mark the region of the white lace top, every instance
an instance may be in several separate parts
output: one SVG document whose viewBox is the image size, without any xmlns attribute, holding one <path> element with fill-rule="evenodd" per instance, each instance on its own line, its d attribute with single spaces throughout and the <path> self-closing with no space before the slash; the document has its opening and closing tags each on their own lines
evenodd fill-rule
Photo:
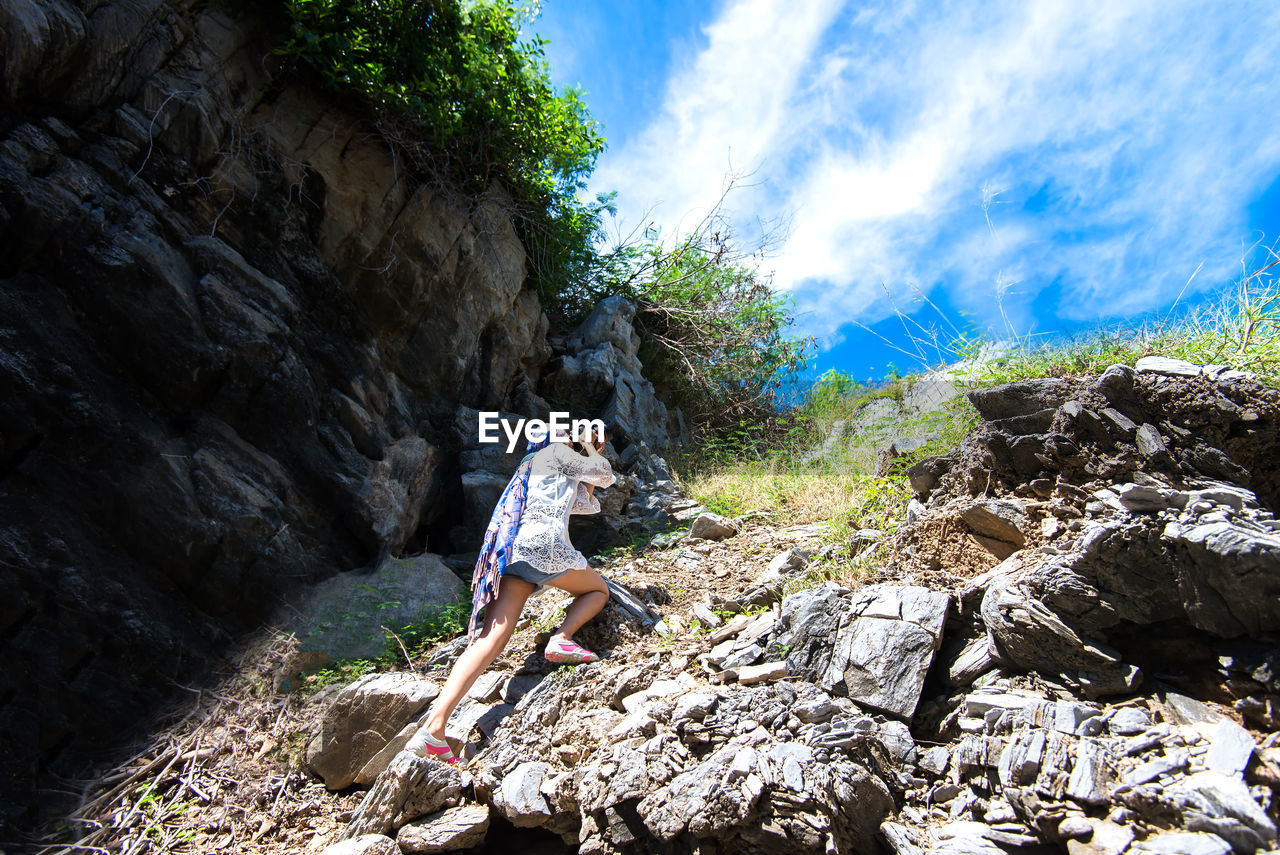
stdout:
<svg viewBox="0 0 1280 855">
<path fill-rule="evenodd" d="M 599 513 L 599 501 L 587 494 L 586 483 L 606 488 L 616 481 L 609 463 L 601 455 L 583 456 L 563 442 L 554 442 L 535 454 L 532 461 L 526 503 L 511 551 L 511 561 L 526 561 L 541 572 L 556 573 L 587 566 L 586 558 L 568 541 L 568 521 L 571 513 Z"/>
</svg>

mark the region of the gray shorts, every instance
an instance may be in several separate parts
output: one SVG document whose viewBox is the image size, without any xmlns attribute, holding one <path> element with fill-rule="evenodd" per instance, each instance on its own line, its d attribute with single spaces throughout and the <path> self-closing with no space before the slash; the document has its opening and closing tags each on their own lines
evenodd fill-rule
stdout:
<svg viewBox="0 0 1280 855">
<path fill-rule="evenodd" d="M 566 574 L 568 570 L 557 572 L 547 572 L 538 569 L 528 562 L 523 560 L 508 563 L 503 571 L 502 576 L 512 576 L 525 580 L 541 587 Z"/>
</svg>

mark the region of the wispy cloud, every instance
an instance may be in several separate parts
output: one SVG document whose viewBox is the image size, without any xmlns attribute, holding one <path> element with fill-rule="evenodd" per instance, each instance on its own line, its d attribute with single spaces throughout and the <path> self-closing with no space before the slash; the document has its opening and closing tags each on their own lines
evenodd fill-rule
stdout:
<svg viewBox="0 0 1280 855">
<path fill-rule="evenodd" d="M 1247 230 L 1247 204 L 1280 173 L 1280 139 L 1260 118 L 1280 97 L 1272 47 L 1280 31 L 1280 7 L 1270 3 L 1082 2 L 903 4 L 794 3 L 742 0 L 730 3 L 707 31 L 707 47 L 671 77 L 662 112 L 640 137 L 605 156 L 596 179 L 600 187 L 616 187 L 631 216 L 651 207 L 668 228 L 716 201 L 728 165 L 756 170 L 759 185 L 733 204 L 740 217 L 790 213 L 790 237 L 775 260 L 777 285 L 793 292 L 810 331 L 827 335 L 848 321 L 873 322 L 890 311 L 889 300 L 907 301 L 913 290 L 945 289 L 950 304 L 1002 323 L 995 299 L 1000 290 L 1010 322 L 1041 327 L 1148 310 L 1172 300 L 1197 264 L 1206 263 L 1198 282 L 1219 283 L 1232 273 Z M 1047 288 L 1054 317 L 1035 317 L 1030 303 Z"/>
<path fill-rule="evenodd" d="M 777 0 L 741 0 L 726 7 L 721 17 L 706 29 L 707 47 L 670 77 L 662 111 L 642 134 L 602 160 L 593 182 L 597 187 L 617 189 L 632 212 L 651 211 L 654 219 L 669 231 L 700 216 L 719 197 L 724 179 L 729 170 L 750 170 L 778 160 L 780 139 L 789 133 L 796 85 L 817 51 L 818 42 L 840 9 L 840 0 L 809 0 L 798 4 Z"/>
</svg>

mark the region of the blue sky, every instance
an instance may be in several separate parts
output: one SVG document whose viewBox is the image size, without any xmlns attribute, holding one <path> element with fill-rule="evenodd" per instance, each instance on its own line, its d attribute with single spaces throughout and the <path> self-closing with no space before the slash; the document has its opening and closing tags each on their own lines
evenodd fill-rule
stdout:
<svg viewBox="0 0 1280 855">
<path fill-rule="evenodd" d="M 1004 336 L 1073 331 L 1112 321 L 1211 298 L 1240 275 L 1242 251 L 1261 237 L 1271 246 L 1280 235 L 1280 140 L 1272 113 L 1280 98 L 1280 3 L 1059 1 L 862 3 L 833 0 L 723 0 L 719 2 L 547 0 L 533 28 L 549 40 L 548 55 L 557 84 L 581 86 L 610 143 L 591 181 L 593 191 L 618 190 L 620 231 L 652 220 L 668 237 L 693 224 L 718 198 L 729 170 L 751 173 L 725 203 L 745 235 L 761 221 L 785 221 L 783 240 L 764 265 L 796 302 L 799 331 L 819 337 L 815 371 L 835 367 L 860 379 L 881 377 L 888 365 L 917 369 L 899 312 L 946 337 L 952 326 Z"/>
</svg>

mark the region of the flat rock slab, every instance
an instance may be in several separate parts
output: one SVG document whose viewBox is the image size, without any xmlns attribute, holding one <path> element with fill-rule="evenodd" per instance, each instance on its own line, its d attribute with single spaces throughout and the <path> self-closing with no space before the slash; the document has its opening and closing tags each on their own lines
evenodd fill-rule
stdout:
<svg viewBox="0 0 1280 855">
<path fill-rule="evenodd" d="M 1240 776 L 1247 767 L 1256 747 L 1255 743 L 1249 732 L 1232 721 L 1225 720 L 1218 724 L 1213 733 L 1210 747 L 1203 764 L 1209 769 L 1230 776 Z"/>
<path fill-rule="evenodd" d="M 1152 853 L 1152 855 L 1230 855 L 1232 847 L 1217 834 L 1192 832 L 1172 832 L 1155 835 L 1142 842 L 1135 850 L 1139 853 Z"/>
<path fill-rule="evenodd" d="M 359 772 L 402 731 L 439 693 L 438 684 L 414 674 L 396 672 L 365 675 L 341 690 L 325 712 L 320 726 L 308 747 L 306 757 L 309 768 L 323 779 L 330 790 L 344 789 L 354 783 Z"/>
<path fill-rule="evenodd" d="M 780 662 L 768 662 L 757 665 L 744 666 L 738 669 L 738 679 L 739 683 L 747 685 L 764 682 L 769 682 L 785 678 L 789 674 L 785 660 Z"/>
<path fill-rule="evenodd" d="M 483 841 L 488 829 L 490 820 L 490 807 L 483 805 L 464 805 L 439 812 L 406 824 L 398 832 L 396 842 L 402 852 L 415 855 L 456 851 L 477 846 Z"/>
<path fill-rule="evenodd" d="M 1150 356 L 1139 359 L 1134 367 L 1140 373 L 1154 373 L 1168 376 L 1197 377 L 1202 373 L 1202 369 L 1199 365 L 1180 359 L 1156 356 Z"/>
</svg>

